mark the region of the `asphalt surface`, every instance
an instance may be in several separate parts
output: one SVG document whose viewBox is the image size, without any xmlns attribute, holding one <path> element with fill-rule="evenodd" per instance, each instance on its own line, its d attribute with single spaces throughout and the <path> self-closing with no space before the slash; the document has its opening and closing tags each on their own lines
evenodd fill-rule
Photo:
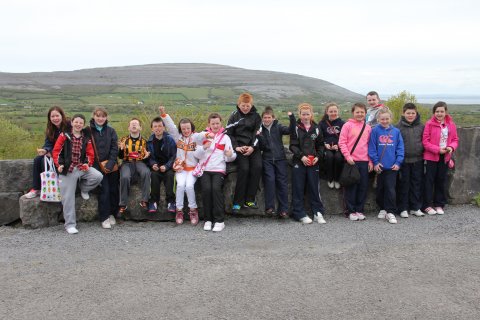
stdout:
<svg viewBox="0 0 480 320">
<path fill-rule="evenodd" d="M 0 319 L 388 319 L 480 319 L 480 209 L 472 206 L 448 207 L 444 216 L 398 218 L 399 224 L 393 225 L 370 214 L 364 222 L 352 222 L 341 216 L 326 216 L 327 225 L 303 225 L 293 221 L 281 221 L 269 218 L 228 218 L 225 231 L 219 233 L 205 232 L 200 225 L 196 227 L 188 225 L 177 226 L 172 222 L 128 222 L 109 230 L 102 230 L 99 223 L 80 223 L 78 235 L 67 235 L 62 226 L 33 230 L 0 226 Z"/>
</svg>

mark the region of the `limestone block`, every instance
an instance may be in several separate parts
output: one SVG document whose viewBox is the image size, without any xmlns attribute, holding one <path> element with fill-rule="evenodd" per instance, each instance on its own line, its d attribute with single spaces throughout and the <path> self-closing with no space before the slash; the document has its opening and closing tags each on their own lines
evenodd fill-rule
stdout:
<svg viewBox="0 0 480 320">
<path fill-rule="evenodd" d="M 27 191 L 31 188 L 32 180 L 32 174 L 33 160 L 0 160 L 0 192 L 14 192 Z"/>
<path fill-rule="evenodd" d="M 19 209 L 19 199 L 22 193 L 18 192 L 0 192 L 0 202 L 2 205 L 2 210 L 0 210 L 0 226 L 14 222 L 20 218 Z"/>
</svg>

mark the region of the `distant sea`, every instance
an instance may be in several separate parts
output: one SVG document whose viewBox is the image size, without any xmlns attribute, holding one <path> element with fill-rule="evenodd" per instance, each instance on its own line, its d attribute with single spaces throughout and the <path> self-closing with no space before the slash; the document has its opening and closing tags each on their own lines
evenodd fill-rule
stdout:
<svg viewBox="0 0 480 320">
<path fill-rule="evenodd" d="M 480 95 L 464 95 L 466 96 L 458 95 L 441 95 L 415 94 L 416 98 L 419 103 L 434 104 L 439 101 L 443 101 L 449 104 L 460 104 L 462 105 L 473 104 L 480 105 Z"/>
</svg>

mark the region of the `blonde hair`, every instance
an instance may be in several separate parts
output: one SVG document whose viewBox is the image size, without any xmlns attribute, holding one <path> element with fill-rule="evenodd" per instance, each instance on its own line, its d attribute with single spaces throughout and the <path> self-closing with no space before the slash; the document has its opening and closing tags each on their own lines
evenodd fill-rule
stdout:
<svg viewBox="0 0 480 320">
<path fill-rule="evenodd" d="M 391 119 L 393 119 L 393 115 L 392 111 L 388 108 L 387 108 L 384 107 L 379 110 L 378 111 L 376 115 L 376 119 L 378 120 L 382 114 L 389 114 Z"/>
</svg>

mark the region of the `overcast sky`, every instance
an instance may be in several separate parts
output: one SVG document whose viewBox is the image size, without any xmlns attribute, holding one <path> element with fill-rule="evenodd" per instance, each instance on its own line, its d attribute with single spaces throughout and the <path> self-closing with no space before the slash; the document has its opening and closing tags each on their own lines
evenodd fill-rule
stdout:
<svg viewBox="0 0 480 320">
<path fill-rule="evenodd" d="M 415 94 L 429 93 L 450 94 L 480 94 L 480 2 L 476 0 L 378 1 L 330 0 L 262 1 L 239 0 L 235 1 L 141 0 L 132 1 L 96 0 L 73 1 L 59 0 L 2 0 L 0 26 L 0 72 L 20 72 L 73 70 L 85 68 L 180 62 L 215 63 L 251 69 L 280 71 L 320 78 L 362 94 L 373 89 L 385 94 L 407 90 Z"/>
</svg>

